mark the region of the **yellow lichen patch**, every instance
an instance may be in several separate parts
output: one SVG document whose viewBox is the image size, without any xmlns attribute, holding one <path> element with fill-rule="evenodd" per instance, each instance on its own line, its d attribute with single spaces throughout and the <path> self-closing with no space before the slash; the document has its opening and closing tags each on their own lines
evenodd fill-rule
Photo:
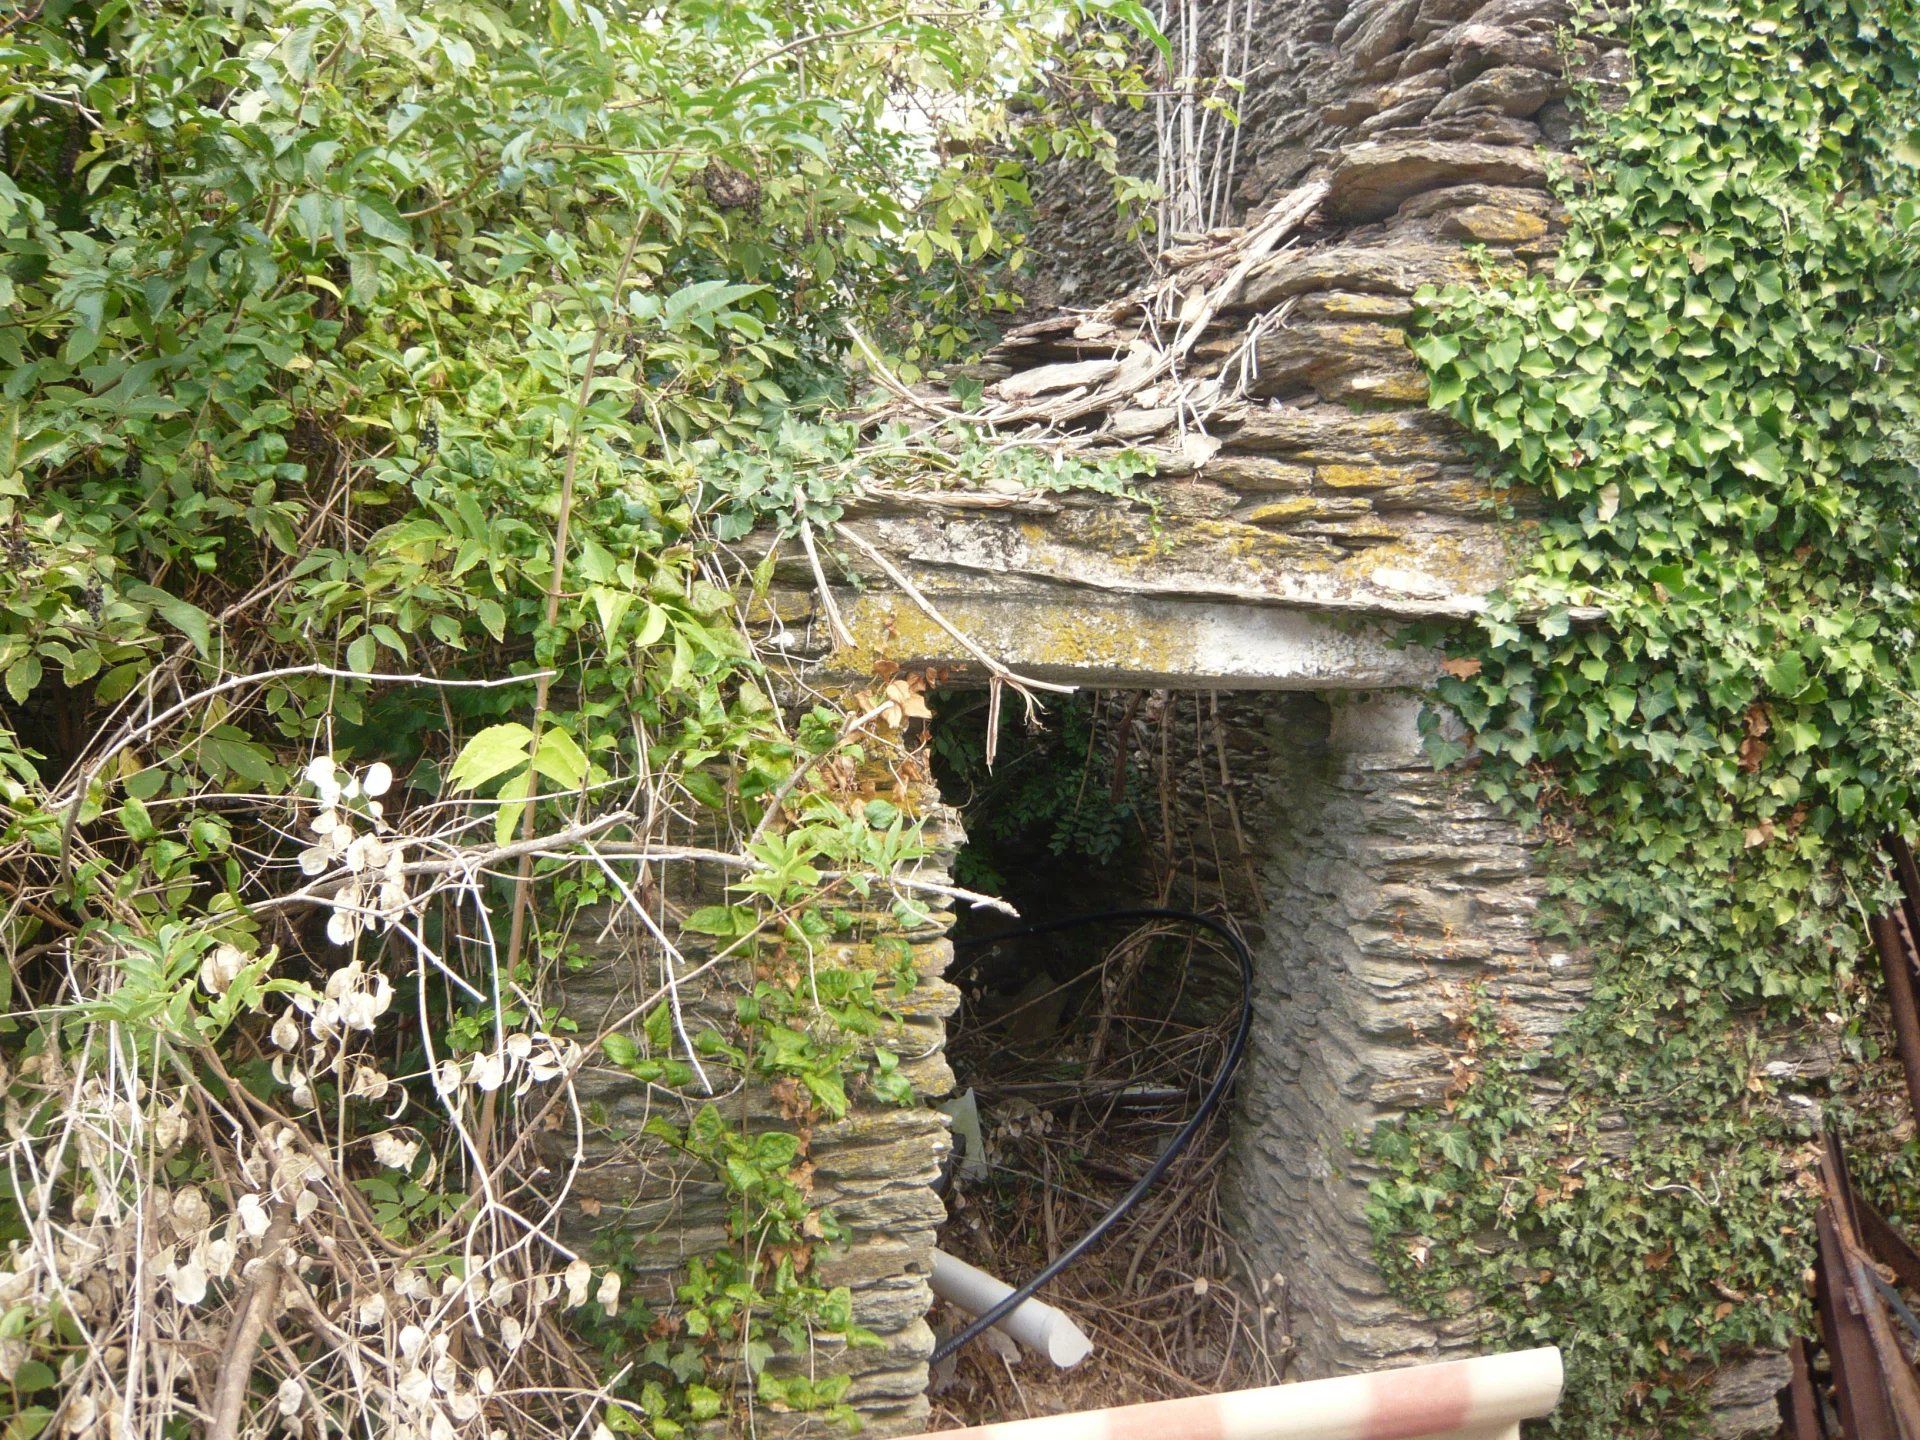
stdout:
<svg viewBox="0 0 1920 1440">
<path fill-rule="evenodd" d="M 1333 489 L 1375 489 L 1415 483 L 1429 479 L 1437 473 L 1437 467 L 1431 464 L 1401 465 L 1383 465 L 1359 463 L 1328 463 L 1316 467 L 1315 478 L 1318 484 Z"/>
<path fill-rule="evenodd" d="M 1291 522 L 1319 513 L 1323 508 L 1321 501 L 1309 496 L 1298 496 L 1262 505 L 1244 515 L 1243 519 L 1247 524 L 1260 525 Z"/>
<path fill-rule="evenodd" d="M 1129 608 L 1025 597 L 1016 602 L 998 603 L 973 597 L 955 597 L 942 608 L 947 619 L 987 651 L 1042 673 L 1158 671 L 1177 673 L 1195 664 L 1194 636 L 1188 627 L 1159 616 L 1144 616 Z M 846 617 L 855 645 L 834 652 L 832 667 L 847 672 L 869 672 L 883 662 L 904 666 L 930 664 L 971 671 L 979 666 L 943 628 L 909 602 L 879 596 L 862 598 L 847 608 Z"/>
<path fill-rule="evenodd" d="M 1370 317 L 1402 317 L 1409 311 L 1409 301 L 1399 296 L 1347 291 L 1334 291 L 1313 297 L 1314 307 L 1325 317 L 1337 319 L 1362 319 Z"/>
<path fill-rule="evenodd" d="M 1449 226 L 1458 233 L 1482 243 L 1497 244 L 1516 244 L 1538 239 L 1547 233 L 1549 223 L 1541 216 L 1528 210 L 1488 205 L 1473 205 L 1453 212 L 1448 218 Z"/>
<path fill-rule="evenodd" d="M 1429 381 L 1424 373 L 1410 366 L 1404 370 L 1374 371 L 1347 378 L 1339 387 L 1339 394 L 1328 398 L 1355 399 L 1401 403 L 1417 403 L 1425 401 L 1429 394 Z"/>
</svg>

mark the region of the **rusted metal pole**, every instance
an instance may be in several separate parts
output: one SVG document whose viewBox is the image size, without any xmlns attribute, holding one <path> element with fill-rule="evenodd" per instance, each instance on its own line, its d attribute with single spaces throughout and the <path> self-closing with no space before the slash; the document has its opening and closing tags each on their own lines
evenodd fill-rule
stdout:
<svg viewBox="0 0 1920 1440">
<path fill-rule="evenodd" d="M 1017 1421 L 921 1436 L 914 1440 L 1450 1440 L 1518 1440 L 1521 1421 L 1547 1416 L 1560 1399 L 1564 1373 L 1558 1348 L 1548 1348 L 1279 1386 Z"/>
<path fill-rule="evenodd" d="M 1816 1264 L 1816 1299 L 1824 1342 L 1835 1375 L 1835 1399 L 1847 1440 L 1899 1440 L 1883 1385 L 1878 1382 L 1876 1353 L 1847 1271 L 1832 1203 L 1823 1203 L 1817 1215 L 1818 1253 Z"/>
<path fill-rule="evenodd" d="M 1872 917 L 1870 928 L 1881 959 L 1898 1051 L 1904 1072 L 1911 1104 L 1916 1114 L 1920 1114 L 1920 1007 L 1916 1003 L 1913 963 L 1906 927 L 1892 913 Z"/>
<path fill-rule="evenodd" d="M 1817 1395 L 1814 1385 L 1806 1341 L 1801 1337 L 1794 1337 L 1788 1352 L 1791 1369 L 1791 1377 L 1788 1387 L 1780 1393 L 1779 1401 L 1786 1440 L 1825 1440 L 1825 1429 L 1820 1420 Z"/>
</svg>

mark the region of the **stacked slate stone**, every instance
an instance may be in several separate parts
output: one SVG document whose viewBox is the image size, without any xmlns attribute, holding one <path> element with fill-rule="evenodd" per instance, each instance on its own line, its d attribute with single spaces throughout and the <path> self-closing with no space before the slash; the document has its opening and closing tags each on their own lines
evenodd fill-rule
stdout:
<svg viewBox="0 0 1920 1440">
<path fill-rule="evenodd" d="M 867 1433 L 885 1436 L 926 1428 L 931 1255 L 946 1208 L 932 1187 L 949 1146 L 945 1116 L 929 1107 L 882 1104 L 852 1085 L 850 1112 L 840 1122 L 802 1121 L 793 1101 L 709 1058 L 701 1060 L 725 1118 L 742 1132 L 806 1131 L 804 1158 L 812 1167 L 812 1196 L 851 1232 L 846 1243 L 814 1246 L 813 1275 L 822 1285 L 850 1287 L 855 1322 L 879 1335 L 881 1345 L 848 1349 L 824 1336 L 812 1353 L 775 1358 L 818 1379 L 843 1372 L 853 1377 L 845 1400 L 862 1413 Z M 690 1108 L 678 1097 L 605 1064 L 585 1071 L 578 1086 L 590 1122 L 585 1139 L 587 1163 L 575 1182 L 572 1239 L 586 1246 L 616 1235 L 630 1250 L 639 1293 L 651 1305 L 668 1306 L 687 1261 L 726 1249 L 726 1193 L 706 1168 L 642 1132 L 655 1114 L 684 1125 Z M 893 970 L 893 956 L 876 951 L 876 937 L 893 935 L 908 942 L 920 982 L 896 1007 L 901 1017 L 861 1042 L 869 1049 L 882 1044 L 900 1057 L 900 1071 L 924 1100 L 949 1094 L 954 1080 L 944 1058 L 946 1020 L 958 1006 L 959 992 L 942 978 L 952 957 L 949 911 L 937 910 L 919 930 L 902 931 L 878 901 L 875 912 L 855 916 L 860 941 L 824 944 L 812 958 L 816 968 Z M 632 912 L 609 907 L 595 932 L 576 937 L 577 948 L 597 961 L 566 979 L 564 1009 L 587 1036 L 620 1019 L 665 983 L 666 957 Z M 684 1027 L 690 1037 L 710 1028 L 736 1039 L 735 998 L 753 986 L 752 962 L 732 957 L 680 987 Z M 657 894 L 674 914 L 725 901 L 729 873 L 713 865 L 679 862 L 656 868 Z M 962 837 L 956 815 L 927 788 L 914 799 L 934 852 L 918 866 L 919 877 L 944 882 Z M 756 1433 L 777 1436 L 811 1431 L 818 1423 L 801 1414 L 757 1414 Z M 701 967 L 721 942 L 682 935 L 683 974 Z M 574 1137 L 555 1134 L 549 1143 L 558 1162 Z M 638 1037 L 637 1017 L 620 1028 Z"/>
</svg>

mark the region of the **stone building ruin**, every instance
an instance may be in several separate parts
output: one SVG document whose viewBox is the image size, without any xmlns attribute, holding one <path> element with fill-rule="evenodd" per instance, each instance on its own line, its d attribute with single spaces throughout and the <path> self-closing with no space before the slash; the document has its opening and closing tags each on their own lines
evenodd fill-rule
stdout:
<svg viewBox="0 0 1920 1440">
<path fill-rule="evenodd" d="M 1428 406 L 1424 372 L 1405 344 L 1419 286 L 1476 279 L 1481 265 L 1550 264 L 1560 227 L 1550 176 L 1569 157 L 1568 65 L 1604 80 L 1608 56 L 1564 52 L 1565 0 L 1260 0 L 1227 7 L 1252 29 L 1228 228 L 1175 239 L 1155 267 L 1082 218 L 1107 212 L 1086 176 L 1055 174 L 1039 190 L 1044 291 L 1071 303 L 1015 328 L 989 356 L 979 417 L 1153 456 L 1142 502 L 1077 493 L 869 496 L 848 511 L 850 526 L 981 649 L 1015 672 L 1075 685 L 1224 693 L 1240 813 L 1256 848 L 1257 1026 L 1239 1084 L 1228 1193 L 1262 1268 L 1289 1276 L 1302 1377 L 1471 1353 L 1475 1327 L 1416 1317 L 1385 1291 L 1362 1213 L 1369 1174 L 1350 1142 L 1380 1120 L 1444 1093 L 1446 1005 L 1466 984 L 1482 985 L 1532 1035 L 1548 1036 L 1584 997 L 1582 957 L 1542 938 L 1535 923 L 1543 892 L 1527 838 L 1425 757 L 1415 722 L 1439 657 L 1408 641 L 1409 626 L 1469 616 L 1508 572 L 1507 527 L 1462 435 Z M 937 1111 L 871 1108 L 815 1139 L 819 1185 L 857 1236 L 831 1263 L 884 1346 L 842 1356 L 870 1434 L 910 1433 L 925 1422 L 929 1253 L 944 1210 L 930 1186 L 948 1139 Z M 896 584 L 842 589 L 836 599 L 854 644 L 831 646 L 810 571 L 798 561 L 780 573 L 769 622 L 814 644 L 813 683 L 868 676 L 877 662 L 980 674 L 978 659 Z M 614 1167 L 590 1181 L 602 1203 L 659 1237 L 661 1273 L 711 1240 L 714 1219 L 689 1176 L 635 1197 Z M 940 978 L 950 954 L 942 917 L 909 940 L 926 985 L 909 1020 L 915 1084 L 931 1102 L 952 1083 L 939 1047 L 956 995 Z M 1770 1432 L 1773 1372 L 1764 1363 L 1721 1378 L 1723 1434 Z M 575 986 L 572 1004 L 600 1014 L 618 1001 L 617 964 Z M 639 1121 L 646 1100 L 610 1079 L 602 1101 L 613 1120 Z M 949 855 L 961 836 L 929 794 Z"/>
</svg>

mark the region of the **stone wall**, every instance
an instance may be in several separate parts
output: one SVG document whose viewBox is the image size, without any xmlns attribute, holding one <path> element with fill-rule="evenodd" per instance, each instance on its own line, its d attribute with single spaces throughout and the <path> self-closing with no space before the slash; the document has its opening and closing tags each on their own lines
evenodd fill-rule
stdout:
<svg viewBox="0 0 1920 1440">
<path fill-rule="evenodd" d="M 840 1122 L 805 1121 L 792 1099 L 711 1059 L 702 1061 L 723 1115 L 746 1133 L 777 1129 L 801 1134 L 815 1198 L 851 1232 L 845 1244 L 816 1244 L 811 1262 L 820 1283 L 851 1288 L 855 1322 L 877 1333 L 882 1344 L 849 1350 L 823 1336 L 811 1354 L 777 1359 L 817 1377 L 846 1372 L 854 1378 L 845 1399 L 862 1413 L 867 1435 L 888 1436 L 926 1428 L 931 1254 L 946 1209 L 932 1187 L 949 1146 L 945 1117 L 931 1108 L 882 1105 L 854 1085 L 849 1114 Z M 572 1240 L 586 1246 L 614 1235 L 627 1244 L 640 1291 L 650 1303 L 668 1302 L 688 1260 L 726 1247 L 726 1194 L 705 1169 L 641 1132 L 654 1114 L 683 1124 L 693 1102 L 606 1065 L 586 1070 L 578 1087 L 591 1124 L 584 1139 L 587 1162 L 575 1182 Z M 947 910 L 917 932 L 900 932 L 884 908 L 855 916 L 854 937 L 820 946 L 811 963 L 819 970 L 893 967 L 875 951 L 876 938 L 893 933 L 909 942 L 920 982 L 898 1006 L 901 1017 L 865 1042 L 890 1047 L 922 1099 L 949 1094 L 953 1078 L 944 1058 L 946 1020 L 958 1005 L 958 992 L 942 978 L 952 955 Z M 564 981 L 564 1011 L 590 1037 L 613 1023 L 647 1049 L 636 1008 L 666 985 L 669 962 L 649 930 L 628 908 L 601 912 L 594 934 L 576 936 L 577 946 L 597 961 Z M 677 967 L 686 1034 L 711 1029 L 737 1036 L 734 1003 L 756 980 L 751 961 L 735 958 L 706 970 L 715 943 L 687 933 Z M 722 901 L 728 875 L 706 864 L 659 865 L 639 895 L 671 934 L 674 914 Z M 943 882 L 962 838 L 956 817 L 928 787 L 904 797 L 925 819 L 935 853 L 920 865 L 920 877 Z M 841 1433 L 797 1415 L 767 1416 L 757 1417 L 758 1434 Z M 572 1137 L 554 1136 L 551 1143 L 558 1161 Z M 684 1060 L 685 1048 L 676 1039 L 669 1052 Z"/>
<path fill-rule="evenodd" d="M 1172 683 L 1327 689 L 1424 683 L 1434 661 L 1397 646 L 1403 622 L 1471 614 L 1509 571 L 1512 527 L 1495 517 L 1493 489 L 1454 425 L 1427 408 L 1424 371 L 1405 344 L 1417 288 L 1477 277 L 1477 247 L 1498 263 L 1548 264 L 1561 230 L 1544 145 L 1564 139 L 1557 0 L 1359 0 L 1270 8 L 1276 60 L 1289 54 L 1307 68 L 1283 115 L 1250 103 L 1250 162 L 1286 188 L 1264 195 L 1244 227 L 1171 252 L 1164 274 L 1103 305 L 1051 315 L 1009 333 L 981 368 L 984 406 L 970 419 L 1066 452 L 1134 447 L 1159 465 L 1133 501 L 1087 492 L 896 490 L 859 497 L 849 523 L 902 566 L 947 617 L 1007 663 L 1045 677 L 1115 685 Z M 951 637 L 890 585 L 876 582 L 842 597 L 853 638 L 837 667 L 860 674 L 876 659 L 973 666 Z M 810 572 L 798 553 L 785 557 L 773 630 L 799 656 L 827 648 Z M 930 391 L 897 412 L 924 426 L 947 402 Z M 846 568 L 874 580 L 873 567 L 841 546 Z"/>
<path fill-rule="evenodd" d="M 1258 862 L 1264 907 L 1252 1045 L 1239 1084 L 1224 1203 L 1247 1245 L 1291 1318 L 1301 1377 L 1446 1358 L 1475 1349 L 1475 1319 L 1442 1326 L 1414 1316 L 1388 1295 L 1374 1261 L 1364 1207 L 1372 1170 L 1353 1150 L 1379 1120 L 1442 1098 L 1451 1080 L 1453 1020 L 1473 986 L 1497 1002 L 1521 1035 L 1538 1040 L 1554 1032 L 1585 996 L 1588 971 L 1579 957 L 1539 939 L 1534 922 L 1543 887 L 1531 863 L 1533 846 L 1473 793 L 1470 781 L 1433 771 L 1415 732 L 1416 698 L 1390 693 L 1336 698 L 1281 696 L 1267 701 L 1258 738 L 1244 731 L 1238 741 L 1259 796 L 1245 803 L 1264 823 Z"/>
<path fill-rule="evenodd" d="M 1255 39 L 1243 68 L 1236 59 L 1226 69 L 1242 86 L 1227 93 L 1242 119 L 1232 153 L 1229 223 L 1242 223 L 1277 195 L 1339 159 L 1345 147 L 1366 141 L 1446 140 L 1565 147 L 1571 130 L 1555 37 L 1569 9 L 1559 0 L 1250 0 Z M 1032 235 L 1035 272 L 1023 289 L 1036 310 L 1101 300 L 1150 277 L 1155 249 L 1178 249 L 1181 237 L 1161 236 L 1157 245 L 1126 245 L 1118 221 L 1098 223 L 1113 210 L 1107 179 L 1090 168 L 1055 162 L 1036 179 Z M 1100 117 L 1118 139 L 1123 171 L 1151 178 L 1161 172 L 1161 107 L 1151 103 L 1139 110 L 1110 106 Z M 1221 25 L 1243 23 L 1239 6 L 1211 2 L 1198 7 L 1201 88 L 1219 75 Z M 1159 84 L 1170 79 L 1151 56 Z M 1186 159 L 1211 165 L 1213 146 L 1207 155 Z"/>
</svg>

